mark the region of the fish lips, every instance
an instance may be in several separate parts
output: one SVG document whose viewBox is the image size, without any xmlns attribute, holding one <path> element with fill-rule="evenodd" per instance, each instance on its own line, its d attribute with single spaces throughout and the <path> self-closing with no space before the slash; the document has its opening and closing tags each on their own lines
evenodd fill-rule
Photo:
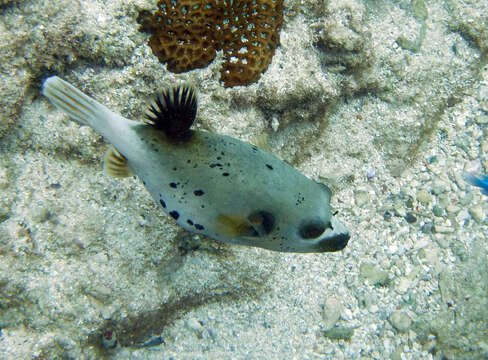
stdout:
<svg viewBox="0 0 488 360">
<path fill-rule="evenodd" d="M 334 216 L 332 216 L 330 221 L 331 227 L 327 229 L 317 241 L 316 245 L 321 251 L 326 252 L 334 252 L 339 251 L 343 249 L 347 246 L 350 236 L 349 232 L 345 226 Z"/>
</svg>

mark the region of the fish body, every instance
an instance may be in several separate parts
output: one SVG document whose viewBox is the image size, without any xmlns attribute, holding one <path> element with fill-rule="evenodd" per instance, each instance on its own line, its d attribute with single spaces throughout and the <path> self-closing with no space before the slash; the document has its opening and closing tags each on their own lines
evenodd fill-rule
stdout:
<svg viewBox="0 0 488 360">
<path fill-rule="evenodd" d="M 43 93 L 55 106 L 67 113 L 72 119 L 90 126 L 110 142 L 116 149 L 106 160 L 109 173 L 127 175 L 131 172 L 139 177 L 152 196 L 175 221 L 186 230 L 204 235 L 222 242 L 259 247 L 282 252 L 317 252 L 338 251 L 345 247 L 350 237 L 349 232 L 332 214 L 330 207 L 331 192 L 327 186 L 311 180 L 275 156 L 247 143 L 231 137 L 204 131 L 189 129 L 196 114 L 196 97 L 190 88 L 181 88 L 165 93 L 151 108 L 150 123 L 132 121 L 118 115 L 58 77 L 51 77 L 44 82 Z"/>
<path fill-rule="evenodd" d="M 488 175 L 486 175 L 482 174 L 478 177 L 470 173 L 465 173 L 464 175 L 467 182 L 472 185 L 480 188 L 482 193 L 485 195 L 488 195 Z"/>
</svg>

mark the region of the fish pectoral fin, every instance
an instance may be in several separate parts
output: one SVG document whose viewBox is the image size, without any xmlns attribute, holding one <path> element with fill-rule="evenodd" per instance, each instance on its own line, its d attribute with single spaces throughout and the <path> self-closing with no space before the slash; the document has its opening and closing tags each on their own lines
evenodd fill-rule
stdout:
<svg viewBox="0 0 488 360">
<path fill-rule="evenodd" d="M 254 237 L 258 235 L 252 223 L 247 218 L 236 215 L 219 214 L 216 219 L 216 225 L 220 232 L 224 235 L 232 238 L 233 237 L 252 236 Z"/>
<path fill-rule="evenodd" d="M 127 160 L 114 146 L 110 146 L 105 155 L 104 160 L 104 171 L 113 177 L 118 178 L 124 178 L 133 175 L 131 170 L 127 164 Z"/>
</svg>

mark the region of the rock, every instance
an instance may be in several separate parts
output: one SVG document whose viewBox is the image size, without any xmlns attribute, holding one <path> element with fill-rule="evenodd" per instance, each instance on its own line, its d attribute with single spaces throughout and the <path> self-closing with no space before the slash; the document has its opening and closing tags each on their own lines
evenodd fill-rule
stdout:
<svg viewBox="0 0 488 360">
<path fill-rule="evenodd" d="M 445 234 L 449 234 L 454 232 L 454 228 L 452 227 L 447 226 L 443 225 L 439 225 L 435 224 L 434 227 L 434 231 L 437 233 Z"/>
<path fill-rule="evenodd" d="M 82 288 L 82 293 L 83 293 L 92 297 L 104 304 L 108 304 L 111 303 L 112 296 L 113 290 L 110 288 L 102 284 L 90 284 L 85 287 Z"/>
<path fill-rule="evenodd" d="M 355 204 L 359 207 L 363 207 L 369 200 L 369 196 L 367 191 L 363 190 L 358 190 L 354 192 L 354 196 Z"/>
<path fill-rule="evenodd" d="M 488 86 L 480 86 L 476 97 L 480 104 L 481 109 L 484 111 L 488 111 Z"/>
<path fill-rule="evenodd" d="M 328 330 L 332 328 L 336 324 L 340 317 L 343 307 L 341 303 L 338 299 L 334 298 L 328 298 L 326 301 L 322 310 L 322 315 L 323 323 L 322 323 L 324 330 Z"/>
<path fill-rule="evenodd" d="M 429 234 L 433 232 L 434 228 L 434 223 L 432 221 L 428 221 L 430 222 L 427 222 L 421 226 L 421 231 L 426 234 Z"/>
<path fill-rule="evenodd" d="M 443 214 L 444 209 L 441 207 L 437 205 L 435 205 L 432 210 L 434 215 L 438 217 L 441 217 Z"/>
<path fill-rule="evenodd" d="M 405 220 L 409 223 L 411 224 L 416 222 L 417 220 L 417 218 L 410 212 L 408 212 L 405 216 Z"/>
<path fill-rule="evenodd" d="M 47 221 L 51 216 L 50 212 L 49 211 L 46 207 L 35 207 L 31 210 L 32 218 L 35 222 L 41 223 Z"/>
<path fill-rule="evenodd" d="M 0 167 L 0 189 L 5 189 L 9 186 L 9 182 L 8 173 L 7 169 L 3 167 Z"/>
<path fill-rule="evenodd" d="M 3 204 L 0 204 L 0 223 L 1 223 L 9 219 L 10 217 L 10 210 L 5 206 L 4 208 Z"/>
<path fill-rule="evenodd" d="M 338 326 L 326 331 L 324 331 L 324 336 L 330 339 L 337 340 L 341 339 L 347 341 L 351 339 L 353 335 L 354 331 L 354 329 L 345 327 Z"/>
<path fill-rule="evenodd" d="M 479 115 L 475 117 L 475 122 L 478 124 L 487 124 L 488 122 L 488 115 L 481 114 L 483 115 Z"/>
<path fill-rule="evenodd" d="M 388 272 L 379 269 L 374 266 L 374 265 L 362 263 L 360 267 L 360 275 L 359 275 L 362 280 L 367 280 L 370 284 L 375 285 L 383 285 L 387 282 L 388 278 Z"/>
<path fill-rule="evenodd" d="M 401 311 L 395 311 L 390 315 L 389 319 L 388 319 L 390 323 L 397 331 L 401 332 L 405 332 L 409 330 L 412 324 L 412 319 L 405 313 Z"/>
<path fill-rule="evenodd" d="M 186 323 L 189 329 L 196 331 L 200 331 L 204 328 L 203 327 L 199 321 L 195 318 L 189 318 Z"/>
<path fill-rule="evenodd" d="M 453 215 L 457 214 L 461 209 L 459 206 L 453 205 L 452 204 L 447 206 L 446 211 L 449 213 L 447 214 Z"/>
<path fill-rule="evenodd" d="M 412 284 L 412 280 L 406 277 L 401 277 L 398 282 L 396 288 L 397 292 L 401 293 L 405 293 Z"/>
<path fill-rule="evenodd" d="M 478 204 L 474 206 L 469 209 L 469 213 L 474 220 L 478 223 L 480 223 L 483 221 L 484 217 L 484 212 L 482 206 Z"/>
<path fill-rule="evenodd" d="M 459 200 L 459 204 L 463 206 L 467 206 L 471 204 L 473 200 L 473 193 L 471 192 L 466 192 L 464 196 L 461 196 Z"/>
<path fill-rule="evenodd" d="M 418 201 L 423 204 L 427 204 L 431 202 L 432 200 L 432 196 L 425 190 L 419 190 L 416 196 Z"/>
<path fill-rule="evenodd" d="M 195 318 L 189 318 L 186 322 L 187 327 L 194 332 L 198 339 L 202 339 L 203 337 L 203 333 L 202 333 L 204 329 L 201 323 Z"/>
</svg>

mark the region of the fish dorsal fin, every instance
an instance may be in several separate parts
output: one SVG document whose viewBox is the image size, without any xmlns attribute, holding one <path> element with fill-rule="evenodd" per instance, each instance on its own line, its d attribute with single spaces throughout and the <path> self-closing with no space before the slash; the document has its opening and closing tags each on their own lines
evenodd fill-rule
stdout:
<svg viewBox="0 0 488 360">
<path fill-rule="evenodd" d="M 127 160 L 114 146 L 110 146 L 105 155 L 104 160 L 104 171 L 113 177 L 118 178 L 123 178 L 128 177 L 132 175 L 132 171 L 130 169 L 127 164 Z"/>
<path fill-rule="evenodd" d="M 185 85 L 181 85 L 166 90 L 156 97 L 155 101 L 150 107 L 146 116 L 146 120 L 156 129 L 161 131 L 169 138 L 176 141 L 187 141 L 191 136 L 191 127 L 195 119 L 197 111 L 197 100 L 195 90 L 191 87 Z"/>
<path fill-rule="evenodd" d="M 256 232 L 251 221 L 243 217 L 237 215 L 219 214 L 216 219 L 216 223 L 217 227 L 222 234 L 228 237 L 255 236 L 256 236 Z"/>
</svg>

